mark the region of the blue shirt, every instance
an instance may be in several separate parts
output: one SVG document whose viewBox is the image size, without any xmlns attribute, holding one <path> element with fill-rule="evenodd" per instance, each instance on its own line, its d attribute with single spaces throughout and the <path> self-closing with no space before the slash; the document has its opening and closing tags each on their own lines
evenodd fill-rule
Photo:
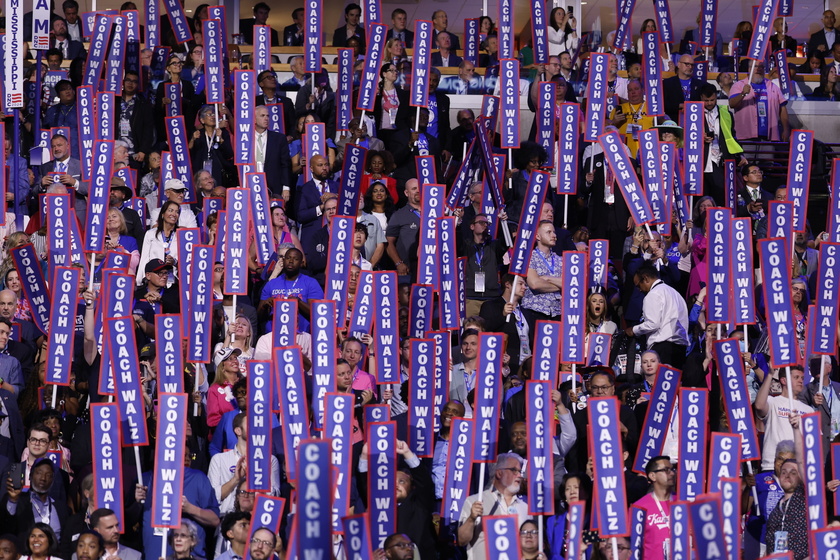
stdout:
<svg viewBox="0 0 840 560">
<path fill-rule="evenodd" d="M 444 490 L 445 480 L 447 472 L 446 466 L 448 454 L 449 440 L 443 438 L 437 433 L 434 449 L 432 465 L 432 475 L 435 487 L 435 495 L 436 499 L 442 499 Z"/>
<path fill-rule="evenodd" d="M 260 300 L 265 300 L 280 296 L 280 297 L 289 298 L 299 297 L 303 302 L 307 302 L 324 298 L 324 293 L 322 288 L 314 278 L 300 273 L 294 281 L 287 280 L 284 272 L 278 277 L 266 283 L 261 293 Z M 298 332 L 309 332 L 309 321 L 299 314 L 298 317 Z M 271 323 L 269 320 L 266 333 L 271 331 Z"/>
</svg>

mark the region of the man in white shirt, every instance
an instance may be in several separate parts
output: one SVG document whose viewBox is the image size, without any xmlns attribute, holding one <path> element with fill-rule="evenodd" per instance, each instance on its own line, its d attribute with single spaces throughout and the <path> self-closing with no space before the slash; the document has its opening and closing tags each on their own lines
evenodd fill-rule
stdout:
<svg viewBox="0 0 840 560">
<path fill-rule="evenodd" d="M 765 427 L 761 471 L 773 470 L 776 452 L 779 442 L 794 439 L 793 429 L 789 420 L 791 398 L 796 413 L 802 415 L 814 412 L 814 408 L 797 399 L 804 389 L 804 372 L 802 366 L 795 365 L 790 367 L 792 388 L 788 388 L 787 377 L 783 371 L 779 371 L 778 378 L 782 387 L 782 395 L 770 396 L 770 388 L 775 376 L 769 372 L 765 373 L 765 378 L 757 395 L 754 405 L 758 419 L 764 421 Z"/>
<path fill-rule="evenodd" d="M 167 200 L 171 200 L 178 203 L 181 208 L 178 225 L 179 228 L 194 228 L 198 227 L 195 215 L 192 210 L 189 204 L 184 204 L 187 188 L 181 179 L 171 178 L 164 183 L 164 194 Z M 150 226 L 155 227 L 160 212 L 160 208 L 156 208 L 150 210 Z"/>
<path fill-rule="evenodd" d="M 238 438 L 234 449 L 213 456 L 208 469 L 208 477 L 216 495 L 222 515 L 234 511 L 236 497 L 235 493 L 238 486 L 246 477 L 248 465 L 247 434 L 247 413 L 243 412 L 235 417 L 233 421 L 234 432 Z M 271 455 L 271 495 L 280 496 L 280 476 L 279 463 L 276 457 Z"/>
<path fill-rule="evenodd" d="M 661 280 L 659 272 L 650 261 L 645 261 L 634 274 L 633 282 L 645 295 L 643 306 L 643 322 L 633 327 L 628 327 L 625 332 L 630 337 L 647 335 L 647 348 L 655 351 L 659 354 L 661 362 L 681 370 L 685 361 L 688 344 L 687 330 L 688 326 L 688 311 L 685 301 L 679 293 Z"/>
<path fill-rule="evenodd" d="M 83 42 L 82 29 L 81 23 L 78 12 L 79 12 L 79 6 L 77 0 L 66 0 L 62 5 L 63 12 L 69 38 L 74 41 Z"/>
<path fill-rule="evenodd" d="M 467 560 L 483 560 L 487 558 L 484 532 L 481 520 L 484 516 L 517 515 L 517 527 L 530 518 L 527 502 L 519 494 L 524 460 L 515 453 L 504 453 L 497 456 L 493 487 L 489 490 L 469 496 L 465 501 L 461 511 L 457 536 L 458 545 L 467 547 Z"/>
</svg>

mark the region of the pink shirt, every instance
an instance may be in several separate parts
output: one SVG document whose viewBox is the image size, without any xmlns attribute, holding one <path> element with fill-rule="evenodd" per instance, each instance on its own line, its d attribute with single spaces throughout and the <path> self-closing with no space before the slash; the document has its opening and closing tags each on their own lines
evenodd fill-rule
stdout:
<svg viewBox="0 0 840 560">
<path fill-rule="evenodd" d="M 670 538 L 670 506 L 669 502 L 660 502 L 658 507 L 652 492 L 640 499 L 632 505 L 644 508 L 646 512 L 643 547 L 644 551 L 643 556 L 644 560 L 664 560 L 663 544 L 665 540 Z"/>
<path fill-rule="evenodd" d="M 734 111 L 734 127 L 739 137 L 745 139 L 758 137 L 758 116 L 756 107 L 757 99 L 753 89 L 744 98 L 739 108 Z M 768 101 L 768 117 L 769 137 L 770 141 L 780 141 L 780 107 L 786 103 L 781 90 L 770 81 L 765 79 Z M 748 80 L 744 79 L 733 84 L 729 94 L 730 98 L 740 94 Z"/>
<path fill-rule="evenodd" d="M 354 390 L 358 390 L 362 391 L 367 390 L 373 391 L 374 395 L 378 395 L 375 377 L 369 373 L 361 370 L 357 367 L 353 379 L 351 387 Z"/>
</svg>

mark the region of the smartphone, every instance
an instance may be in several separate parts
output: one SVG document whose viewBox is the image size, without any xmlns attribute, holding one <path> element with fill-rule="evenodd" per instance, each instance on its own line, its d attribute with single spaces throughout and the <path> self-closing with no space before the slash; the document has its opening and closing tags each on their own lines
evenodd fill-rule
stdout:
<svg viewBox="0 0 840 560">
<path fill-rule="evenodd" d="M 574 12 L 574 6 L 567 6 L 567 13 L 570 18 L 573 16 Z"/>
<path fill-rule="evenodd" d="M 11 479 L 12 483 L 14 489 L 18 490 L 22 489 L 25 483 L 25 468 L 26 464 L 23 462 L 19 462 L 12 465 L 10 472 L 9 478 Z"/>
</svg>

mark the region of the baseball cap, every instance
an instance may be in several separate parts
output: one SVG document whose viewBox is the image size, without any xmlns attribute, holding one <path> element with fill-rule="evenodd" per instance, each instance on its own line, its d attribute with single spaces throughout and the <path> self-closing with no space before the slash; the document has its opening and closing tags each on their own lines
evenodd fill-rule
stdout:
<svg viewBox="0 0 840 560">
<path fill-rule="evenodd" d="M 168 190 L 172 190 L 177 191 L 186 190 L 186 186 L 182 180 L 175 178 L 170 178 L 165 182 L 164 187 L 164 191 Z"/>
<path fill-rule="evenodd" d="M 214 357 L 214 362 L 217 367 L 219 366 L 233 355 L 239 356 L 242 352 L 239 348 L 231 347 L 224 347 L 219 350 Z"/>
<path fill-rule="evenodd" d="M 165 269 L 172 270 L 173 266 L 164 262 L 163 260 L 159 259 L 152 259 L 145 265 L 145 273 L 158 272 Z"/>
</svg>

